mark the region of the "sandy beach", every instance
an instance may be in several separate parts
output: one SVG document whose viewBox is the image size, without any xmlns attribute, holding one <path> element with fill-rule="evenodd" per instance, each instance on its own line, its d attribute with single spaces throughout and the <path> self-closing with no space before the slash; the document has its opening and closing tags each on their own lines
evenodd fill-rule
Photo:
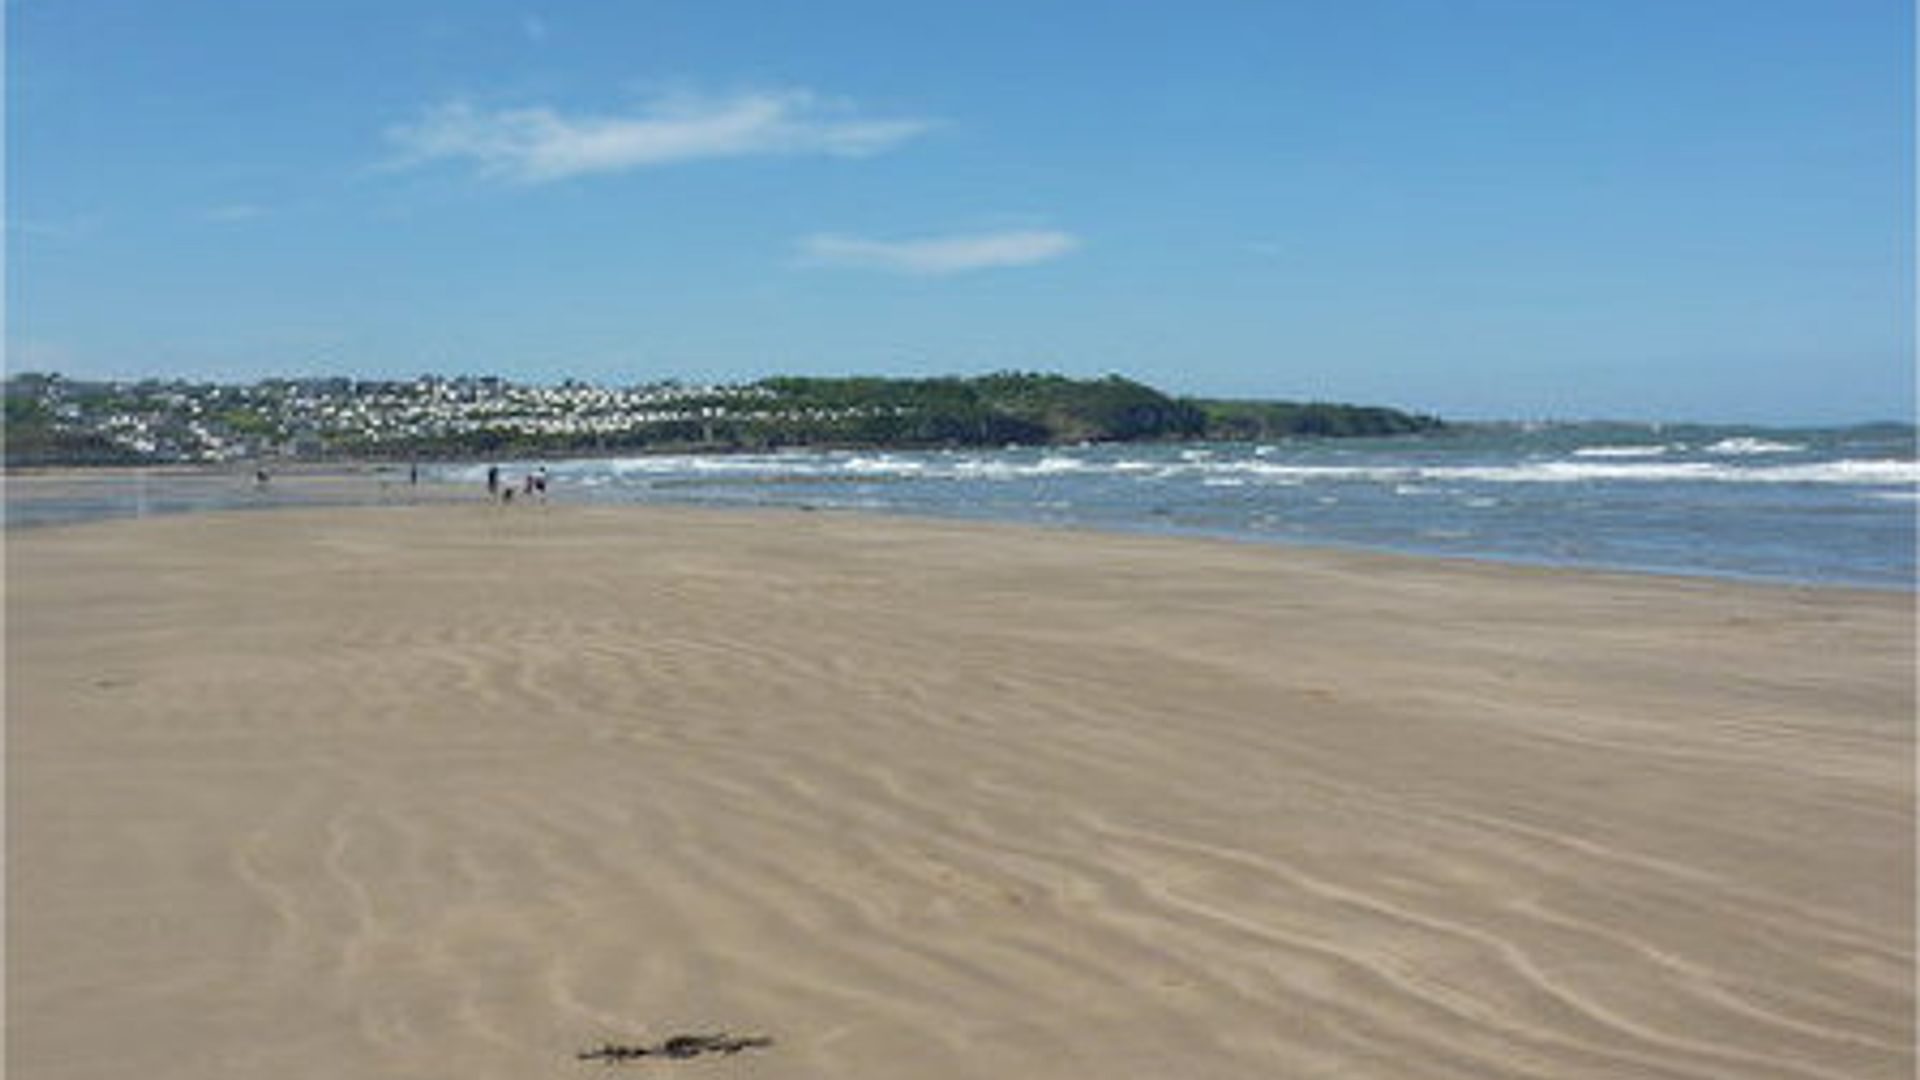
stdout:
<svg viewBox="0 0 1920 1080">
<path fill-rule="evenodd" d="M 1914 1075 L 1914 632 L 1912 595 L 1558 571 L 1221 543 L 804 513 L 468 505 L 207 514 L 19 530 L 7 542 L 7 1073 L 22 1080 L 658 1076 L 821 1078 L 1905 1078 Z M 580 1061 L 582 1050 L 722 1033 L 771 1041 L 681 1060 Z"/>
</svg>

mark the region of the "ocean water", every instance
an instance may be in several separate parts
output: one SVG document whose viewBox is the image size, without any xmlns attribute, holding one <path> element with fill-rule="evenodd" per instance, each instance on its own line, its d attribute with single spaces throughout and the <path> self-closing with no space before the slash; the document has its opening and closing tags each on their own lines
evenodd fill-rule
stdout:
<svg viewBox="0 0 1920 1080">
<path fill-rule="evenodd" d="M 1103 445 L 915 452 L 819 451 L 724 456 L 656 456 L 548 462 L 557 497 L 593 501 L 795 506 L 1221 537 L 1248 541 L 1339 546 L 1522 562 L 1783 581 L 1913 589 L 1920 471 L 1912 428 L 1793 431 L 1686 426 L 1556 425 L 1472 428 L 1438 435 L 1374 440 L 1284 441 L 1265 444 Z M 481 467 L 449 470 L 448 478 L 479 485 Z M 504 471 L 517 476 L 527 463 L 507 463 Z"/>
<path fill-rule="evenodd" d="M 1893 427 L 1792 431 L 1719 427 L 1587 424 L 1465 428 L 1442 434 L 1374 440 L 1279 441 L 1265 444 L 1104 445 L 912 452 L 824 451 L 685 456 L 661 455 L 546 461 L 556 501 L 806 507 L 1228 538 L 1253 542 L 1339 546 L 1529 563 L 1913 590 L 1920 472 L 1913 428 Z M 8 493 L 8 525 L 282 503 L 283 497 L 225 477 L 133 479 L 122 477 L 62 504 L 29 504 Z M 326 502 L 395 499 L 394 473 L 364 480 L 360 496 L 349 480 L 329 487 Z M 482 488 L 488 463 L 423 467 L 423 478 Z M 518 480 L 534 463 L 501 461 L 507 480 Z M 284 502 L 313 498 L 290 489 Z"/>
</svg>

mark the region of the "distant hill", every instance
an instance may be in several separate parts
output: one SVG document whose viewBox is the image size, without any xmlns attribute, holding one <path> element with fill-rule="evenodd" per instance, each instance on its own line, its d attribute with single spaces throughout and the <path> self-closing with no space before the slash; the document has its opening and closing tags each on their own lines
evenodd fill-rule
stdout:
<svg viewBox="0 0 1920 1080">
<path fill-rule="evenodd" d="M 1303 403 L 1284 401 L 1198 399 L 1191 401 L 1205 416 L 1205 437 L 1221 441 L 1240 441 L 1295 437 L 1371 437 L 1410 434 L 1439 430 L 1447 426 L 1436 416 L 1409 413 L 1386 407 L 1317 402 Z"/>
<path fill-rule="evenodd" d="M 1446 425 L 1438 418 L 1377 406 L 1314 402 L 1173 398 L 1149 386 L 1115 375 L 1096 380 L 1077 380 L 1057 375 L 1005 372 L 982 377 L 910 380 L 871 378 L 777 378 L 758 383 L 801 417 L 832 413 L 846 418 L 841 425 L 802 424 L 802 435 L 817 436 L 827 430 L 849 442 L 864 444 L 953 444 L 1062 443 L 1156 439 L 1254 440 L 1299 437 L 1388 436 L 1438 430 Z"/>
<path fill-rule="evenodd" d="M 726 451 L 828 446 L 913 448 L 1205 439 L 1223 440 L 1395 435 L 1439 429 L 1442 421 L 1378 406 L 1176 398 L 1118 374 L 1092 380 L 1037 373 L 1004 372 L 970 378 L 782 377 L 726 386 L 688 386 L 669 382 L 612 390 L 572 381 L 556 386 L 522 386 L 499 379 L 422 377 L 414 380 L 272 379 L 245 386 L 150 380 L 136 383 L 80 382 L 43 374 L 18 375 L 4 383 L 8 465 L 232 460 L 259 456 L 441 458 L 660 451 Z"/>
<path fill-rule="evenodd" d="M 772 407 L 791 421 L 766 425 L 756 433 L 780 443 L 842 442 L 863 445 L 997 445 L 1201 437 L 1206 419 L 1198 409 L 1139 383 L 1115 375 L 1101 380 L 1075 380 L 1056 375 L 1001 373 L 977 378 L 881 379 L 772 378 L 756 385 L 770 391 Z"/>
</svg>

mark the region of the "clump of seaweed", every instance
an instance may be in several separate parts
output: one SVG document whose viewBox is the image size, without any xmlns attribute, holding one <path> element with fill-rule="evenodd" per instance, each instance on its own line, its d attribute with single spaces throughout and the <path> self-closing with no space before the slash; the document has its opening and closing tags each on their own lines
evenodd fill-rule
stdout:
<svg viewBox="0 0 1920 1080">
<path fill-rule="evenodd" d="M 716 1034 L 676 1034 L 654 1045 L 606 1043 L 576 1055 L 581 1060 L 594 1060 L 615 1063 L 649 1057 L 683 1060 L 710 1054 L 729 1056 L 748 1049 L 758 1049 L 772 1045 L 773 1039 L 763 1036 L 736 1036 L 724 1032 Z"/>
</svg>

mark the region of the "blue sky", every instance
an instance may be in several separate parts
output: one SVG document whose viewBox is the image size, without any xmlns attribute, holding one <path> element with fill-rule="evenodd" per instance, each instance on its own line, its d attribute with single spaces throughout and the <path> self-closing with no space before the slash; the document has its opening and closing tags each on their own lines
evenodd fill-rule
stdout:
<svg viewBox="0 0 1920 1080">
<path fill-rule="evenodd" d="M 1373 401 L 1463 417 L 1604 417 L 1822 423 L 1914 415 L 1913 25 L 1910 4 L 1888 0 L 1258 0 L 1198 3 L 600 2 L 259 2 L 15 0 L 7 12 L 7 366 L 81 376 L 492 373 L 537 380 L 737 380 L 777 373 L 965 374 L 1013 367 L 1085 375 L 1120 372 L 1180 393 Z"/>
</svg>

